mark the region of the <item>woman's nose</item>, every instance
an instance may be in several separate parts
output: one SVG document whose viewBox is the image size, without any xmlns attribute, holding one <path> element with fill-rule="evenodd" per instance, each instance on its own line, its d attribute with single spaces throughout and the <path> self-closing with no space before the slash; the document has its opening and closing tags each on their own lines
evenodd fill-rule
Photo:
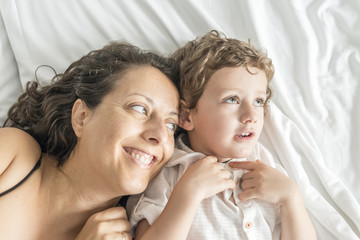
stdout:
<svg viewBox="0 0 360 240">
<path fill-rule="evenodd" d="M 168 130 L 163 120 L 156 118 L 155 118 L 148 121 L 147 124 L 146 128 L 144 132 L 144 136 L 146 139 L 147 140 L 152 142 L 156 144 L 159 144 L 167 140 L 169 133 L 168 135 Z"/>
</svg>

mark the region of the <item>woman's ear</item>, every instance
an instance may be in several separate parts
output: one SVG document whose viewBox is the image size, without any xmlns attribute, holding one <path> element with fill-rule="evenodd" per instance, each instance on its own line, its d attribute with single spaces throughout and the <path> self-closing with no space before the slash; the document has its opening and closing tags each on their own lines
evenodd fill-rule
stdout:
<svg viewBox="0 0 360 240">
<path fill-rule="evenodd" d="M 191 113 L 190 109 L 187 108 L 187 104 L 186 104 L 185 100 L 181 99 L 180 102 L 180 111 L 179 126 L 187 131 L 191 131 L 194 127 L 193 128 L 193 123 L 191 119 Z"/>
<path fill-rule="evenodd" d="M 81 99 L 77 99 L 74 104 L 72 110 L 72 116 L 71 120 L 73 129 L 77 137 L 81 137 L 83 133 L 83 130 L 85 123 L 86 120 L 89 115 L 89 110 L 86 105 Z"/>
</svg>

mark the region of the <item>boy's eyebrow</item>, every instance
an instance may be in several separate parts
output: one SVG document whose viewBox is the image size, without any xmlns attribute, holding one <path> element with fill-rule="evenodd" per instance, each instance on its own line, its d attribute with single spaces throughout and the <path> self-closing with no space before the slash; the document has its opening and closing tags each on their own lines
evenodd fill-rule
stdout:
<svg viewBox="0 0 360 240">
<path fill-rule="evenodd" d="M 258 90 L 255 92 L 266 95 L 266 91 L 260 90 Z"/>
<path fill-rule="evenodd" d="M 221 87 L 220 92 L 233 91 L 242 92 L 246 92 L 248 91 L 238 88 L 222 88 Z M 256 90 L 257 93 L 266 95 L 266 91 L 260 90 Z"/>
</svg>

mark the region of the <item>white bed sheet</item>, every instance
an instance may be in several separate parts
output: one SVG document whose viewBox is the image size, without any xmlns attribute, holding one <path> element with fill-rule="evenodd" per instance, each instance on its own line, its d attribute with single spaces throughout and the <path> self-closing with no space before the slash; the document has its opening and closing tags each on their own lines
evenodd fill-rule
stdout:
<svg viewBox="0 0 360 240">
<path fill-rule="evenodd" d="M 16 100 L 22 91 L 22 87 L 19 76 L 16 61 L 8 38 L 3 20 L 0 14 L 0 74 L 1 72 L 0 81 L 0 123 L 2 123 L 5 119 L 7 112 L 10 107 Z"/>
<path fill-rule="evenodd" d="M 360 239 L 360 102 L 358 98 L 360 91 L 360 0 L 281 0 L 275 1 L 229 0 L 217 1 L 213 0 L 181 1 L 151 0 L 127 0 L 89 0 L 75 1 L 35 0 L 31 1 L 11 0 L 0 0 L 0 71 L 0 121 L 4 120 L 8 108 L 20 94 L 25 83 L 34 79 L 34 72 L 39 65 L 50 65 L 60 73 L 72 62 L 89 51 L 100 47 L 113 40 L 126 40 L 143 48 L 169 54 L 184 43 L 213 29 L 220 30 L 228 36 L 244 40 L 250 39 L 254 45 L 265 48 L 274 62 L 276 71 L 272 85 L 275 94 L 268 119 L 261 140 L 274 154 L 301 188 L 308 209 L 316 227 L 320 239 Z M 49 81 L 54 73 L 48 68 L 41 68 L 37 74 L 40 81 Z"/>
</svg>

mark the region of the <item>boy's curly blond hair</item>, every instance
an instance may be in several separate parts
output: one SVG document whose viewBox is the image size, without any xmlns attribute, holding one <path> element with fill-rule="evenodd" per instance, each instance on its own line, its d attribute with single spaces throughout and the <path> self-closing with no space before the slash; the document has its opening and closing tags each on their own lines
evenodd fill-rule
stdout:
<svg viewBox="0 0 360 240">
<path fill-rule="evenodd" d="M 172 56 L 179 68 L 180 86 L 180 90 L 181 98 L 186 101 L 188 109 L 194 109 L 204 90 L 207 83 L 216 70 L 226 67 L 245 67 L 250 74 L 256 74 L 249 71 L 248 67 L 254 67 L 265 72 L 267 79 L 267 98 L 265 103 L 265 107 L 272 94 L 269 84 L 273 77 L 274 73 L 274 67 L 271 59 L 267 57 L 267 52 L 254 48 L 251 44 L 233 38 L 229 38 L 215 30 L 213 30 L 202 37 L 189 42 L 183 47 L 177 50 Z"/>
</svg>

